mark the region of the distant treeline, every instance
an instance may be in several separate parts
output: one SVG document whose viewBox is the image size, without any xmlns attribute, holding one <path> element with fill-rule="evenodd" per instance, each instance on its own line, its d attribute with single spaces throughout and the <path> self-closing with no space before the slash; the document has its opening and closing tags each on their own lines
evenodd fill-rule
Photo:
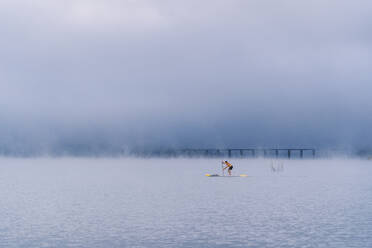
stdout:
<svg viewBox="0 0 372 248">
<path fill-rule="evenodd" d="M 12 147 L 11 148 L 0 146 L 0 156 L 7 157 L 39 157 L 44 156 L 61 157 L 65 156 L 78 157 L 141 157 L 145 158 L 158 157 L 170 158 L 181 157 L 197 157 L 224 158 L 228 157 L 241 158 L 261 158 L 263 157 L 272 158 L 276 157 L 274 153 L 269 153 L 257 152 L 254 154 L 247 152 L 243 153 L 235 152 L 228 154 L 226 149 L 222 149 L 217 153 L 210 152 L 208 153 L 191 149 L 192 153 L 186 149 L 166 148 L 159 148 L 155 149 L 151 148 L 134 148 L 111 146 L 105 145 L 97 146 L 92 146 L 81 144 L 74 144 L 74 145 L 51 147 L 44 147 L 43 149 L 34 147 L 29 149 Z M 316 158 L 349 157 L 368 158 L 372 158 L 372 149 L 326 149 L 316 149 Z M 297 152 L 291 152 L 291 158 L 300 158 L 300 154 Z M 313 158 L 312 154 L 304 151 L 303 156 L 305 158 Z M 288 158 L 286 152 L 280 152 L 278 158 Z M 258 151 L 264 151 L 261 147 Z"/>
</svg>

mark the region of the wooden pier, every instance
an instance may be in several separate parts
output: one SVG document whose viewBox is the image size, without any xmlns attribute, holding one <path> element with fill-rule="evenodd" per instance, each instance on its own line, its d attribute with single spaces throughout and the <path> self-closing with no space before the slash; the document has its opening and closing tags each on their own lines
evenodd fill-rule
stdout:
<svg viewBox="0 0 372 248">
<path fill-rule="evenodd" d="M 311 148 L 271 148 L 267 149 L 263 148 L 245 148 L 219 149 L 214 148 L 210 149 L 186 149 L 178 150 L 177 154 L 189 156 L 218 157 L 226 156 L 230 158 L 233 157 L 256 157 L 260 156 L 267 157 L 277 157 L 275 158 L 283 157 L 283 151 L 284 153 L 284 157 L 287 157 L 289 160 L 294 154 L 298 154 L 299 158 L 304 158 L 304 153 L 309 154 L 310 152 L 311 157 L 315 159 L 315 149 Z"/>
</svg>

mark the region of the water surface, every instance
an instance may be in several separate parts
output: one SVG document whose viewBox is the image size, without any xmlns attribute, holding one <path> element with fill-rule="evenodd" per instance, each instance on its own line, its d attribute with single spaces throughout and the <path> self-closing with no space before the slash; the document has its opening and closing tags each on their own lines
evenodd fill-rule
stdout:
<svg viewBox="0 0 372 248">
<path fill-rule="evenodd" d="M 272 172 L 269 160 L 248 160 L 232 159 L 235 174 L 248 174 L 249 178 L 207 178 L 204 173 L 221 173 L 221 162 L 216 159 L 63 159 L 0 159 L 0 247 L 207 247 L 372 247 L 372 162 L 356 160 L 283 160 L 284 172 Z"/>
</svg>

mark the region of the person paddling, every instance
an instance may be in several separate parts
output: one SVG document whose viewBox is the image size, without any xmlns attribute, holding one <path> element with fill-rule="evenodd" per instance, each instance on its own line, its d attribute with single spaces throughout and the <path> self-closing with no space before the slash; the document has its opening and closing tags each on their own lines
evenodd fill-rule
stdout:
<svg viewBox="0 0 372 248">
<path fill-rule="evenodd" d="M 224 170 L 228 168 L 228 172 L 229 176 L 231 176 L 231 172 L 233 168 L 233 165 L 231 164 L 227 161 L 224 161 L 221 163 L 227 166 L 222 169 Z"/>
</svg>

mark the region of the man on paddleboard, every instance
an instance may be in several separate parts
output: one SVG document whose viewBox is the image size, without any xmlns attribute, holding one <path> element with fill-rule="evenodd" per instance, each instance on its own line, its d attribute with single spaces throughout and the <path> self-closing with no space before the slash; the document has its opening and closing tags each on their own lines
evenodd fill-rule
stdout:
<svg viewBox="0 0 372 248">
<path fill-rule="evenodd" d="M 227 166 L 222 169 L 224 170 L 228 168 L 228 172 L 229 176 L 231 176 L 231 172 L 233 168 L 233 165 L 231 164 L 227 161 L 224 161 L 221 163 Z"/>
</svg>

